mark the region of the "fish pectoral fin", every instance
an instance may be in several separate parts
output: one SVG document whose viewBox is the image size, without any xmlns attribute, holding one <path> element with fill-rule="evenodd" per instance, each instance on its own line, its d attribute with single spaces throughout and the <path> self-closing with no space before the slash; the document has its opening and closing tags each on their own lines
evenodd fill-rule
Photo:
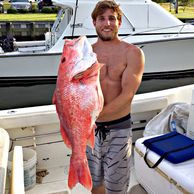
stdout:
<svg viewBox="0 0 194 194">
<path fill-rule="evenodd" d="M 89 68 L 78 70 L 80 71 L 75 71 L 73 74 L 73 79 L 82 79 L 84 77 L 93 76 L 91 75 L 96 75 L 96 73 L 98 70 L 100 66 L 99 63 L 98 63 L 95 61 L 93 61 L 93 64 L 91 61 L 92 65 L 90 66 L 87 67 Z M 79 66 L 84 67 L 87 65 L 84 64 Z M 80 61 L 79 63 L 84 63 L 84 61 Z"/>
<path fill-rule="evenodd" d="M 81 160 L 82 161 L 76 161 L 71 157 L 69 172 L 68 183 L 68 187 L 71 189 L 78 183 L 82 184 L 84 187 L 90 191 L 91 191 L 92 187 L 92 181 L 90 171 L 88 165 L 87 159 L 86 158 Z"/>
<path fill-rule="evenodd" d="M 84 72 L 81 72 L 77 74 L 72 78 L 76 80 L 77 79 L 81 79 L 83 76 Z"/>
<path fill-rule="evenodd" d="M 92 129 L 91 133 L 88 139 L 88 145 L 93 149 L 94 148 L 95 136 L 95 130 L 96 126 L 94 125 Z"/>
<path fill-rule="evenodd" d="M 68 148 L 72 149 L 71 143 L 66 133 L 66 132 L 62 126 L 60 126 L 60 129 L 62 137 L 64 141 L 64 142 Z"/>
</svg>

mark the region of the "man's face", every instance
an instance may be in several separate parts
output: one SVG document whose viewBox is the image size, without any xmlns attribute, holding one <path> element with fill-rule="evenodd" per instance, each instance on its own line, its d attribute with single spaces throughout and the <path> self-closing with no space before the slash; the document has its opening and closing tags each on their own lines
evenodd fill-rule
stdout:
<svg viewBox="0 0 194 194">
<path fill-rule="evenodd" d="M 117 13 L 115 13 L 112 9 L 108 9 L 101 15 L 97 16 L 96 20 L 94 21 L 93 22 L 94 25 L 96 29 L 96 31 L 100 39 L 104 41 L 108 41 L 112 40 L 117 36 L 119 27 L 120 27 L 121 23 L 122 22 L 117 19 Z"/>
</svg>

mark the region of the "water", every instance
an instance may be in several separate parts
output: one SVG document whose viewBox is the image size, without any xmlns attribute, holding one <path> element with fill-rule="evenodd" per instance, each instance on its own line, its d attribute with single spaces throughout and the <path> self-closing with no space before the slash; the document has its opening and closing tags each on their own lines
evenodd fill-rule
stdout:
<svg viewBox="0 0 194 194">
<path fill-rule="evenodd" d="M 24 86 L 16 87 L 18 86 L 10 87 L 4 87 L 0 88 L 0 110 L 10 109 L 17 108 L 30 107 L 35 106 L 48 105 L 52 104 L 52 98 L 55 87 L 55 84 L 51 83 L 50 84 L 34 85 L 24 87 Z M 142 82 L 138 91 L 137 94 L 148 92 L 155 91 L 172 88 L 186 85 L 190 84 L 194 84 L 194 77 L 182 77 L 184 78 L 174 79 L 155 79 L 147 80 Z"/>
</svg>

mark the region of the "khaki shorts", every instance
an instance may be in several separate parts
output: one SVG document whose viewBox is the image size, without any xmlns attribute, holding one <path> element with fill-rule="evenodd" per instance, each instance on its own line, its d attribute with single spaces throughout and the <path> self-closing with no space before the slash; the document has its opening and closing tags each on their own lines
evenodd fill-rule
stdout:
<svg viewBox="0 0 194 194">
<path fill-rule="evenodd" d="M 130 114 L 122 118 L 114 121 L 100 123 L 96 123 L 97 125 L 95 140 L 95 146 L 93 150 L 88 146 L 86 151 L 94 188 L 104 184 L 106 192 L 106 194 L 126 194 L 128 189 L 129 182 L 130 176 L 130 164 L 132 141 L 131 119 Z"/>
</svg>

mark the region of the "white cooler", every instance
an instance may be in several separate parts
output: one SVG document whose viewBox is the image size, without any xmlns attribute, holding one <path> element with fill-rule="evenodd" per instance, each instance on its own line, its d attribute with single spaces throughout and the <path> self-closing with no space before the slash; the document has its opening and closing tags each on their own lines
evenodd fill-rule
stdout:
<svg viewBox="0 0 194 194">
<path fill-rule="evenodd" d="M 183 194 L 181 193 L 188 194 L 194 194 L 194 159 L 181 163 L 177 164 L 173 164 L 164 159 L 157 167 L 153 169 L 148 167 L 146 163 L 145 162 L 143 157 L 146 151 L 146 147 L 141 143 L 145 140 L 151 137 L 145 137 L 137 140 L 135 144 L 134 153 L 134 159 L 135 171 L 136 177 L 138 181 L 145 189 L 149 194 Z M 148 152 L 147 158 L 152 165 L 161 157 L 155 153 L 151 151 Z"/>
</svg>

